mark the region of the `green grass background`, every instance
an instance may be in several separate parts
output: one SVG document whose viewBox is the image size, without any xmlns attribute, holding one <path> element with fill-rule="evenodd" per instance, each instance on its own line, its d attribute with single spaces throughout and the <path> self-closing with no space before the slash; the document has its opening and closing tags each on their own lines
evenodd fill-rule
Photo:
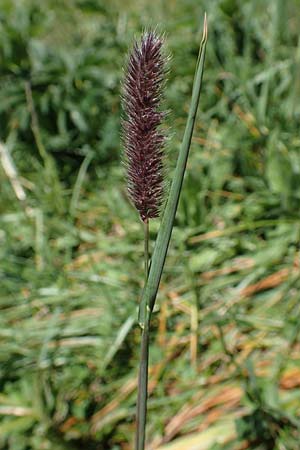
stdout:
<svg viewBox="0 0 300 450">
<path fill-rule="evenodd" d="M 153 322 L 150 363 L 148 434 L 149 449 L 172 450 L 300 450 L 300 361 L 299 324 L 300 222 L 300 101 L 300 0 L 118 0 L 42 0 L 0 0 L 0 139 L 5 145 L 27 197 L 23 202 L 16 197 L 2 157 L 0 165 L 0 309 L 0 448 L 6 450 L 133 449 L 139 335 L 137 309 L 143 278 L 143 232 L 136 213 L 127 200 L 123 169 L 120 163 L 120 82 L 127 49 L 144 28 L 155 26 L 166 33 L 168 51 L 172 56 L 164 106 L 169 109 L 168 176 L 170 181 L 186 119 L 204 12 L 208 13 L 209 37 L 201 102 L 184 185 Z M 151 233 L 154 238 L 160 222 L 152 221 Z"/>
</svg>

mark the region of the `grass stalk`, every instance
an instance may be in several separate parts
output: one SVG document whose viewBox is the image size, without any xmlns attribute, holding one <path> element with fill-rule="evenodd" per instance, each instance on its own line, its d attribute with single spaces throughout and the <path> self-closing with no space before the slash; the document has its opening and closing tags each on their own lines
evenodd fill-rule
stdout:
<svg viewBox="0 0 300 450">
<path fill-rule="evenodd" d="M 149 219 L 146 219 L 144 222 L 144 259 L 145 279 L 145 283 L 147 282 L 149 269 Z"/>
<path fill-rule="evenodd" d="M 137 419 L 136 424 L 137 428 L 136 437 L 136 450 L 144 450 L 145 446 L 146 425 L 147 407 L 148 378 L 149 345 L 149 324 L 142 329 L 141 345 L 140 352 L 140 364 L 138 382 L 137 414 Z"/>
<path fill-rule="evenodd" d="M 149 350 L 149 326 L 142 328 L 140 355 L 140 364 L 138 380 L 138 396 L 137 401 L 136 424 L 137 428 L 136 437 L 136 450 L 143 450 L 145 445 L 146 424 L 147 406 L 148 384 L 148 372 Z M 149 267 L 149 220 L 147 219 L 143 222 L 144 226 L 144 255 L 145 277 L 145 283 L 147 282 Z"/>
</svg>

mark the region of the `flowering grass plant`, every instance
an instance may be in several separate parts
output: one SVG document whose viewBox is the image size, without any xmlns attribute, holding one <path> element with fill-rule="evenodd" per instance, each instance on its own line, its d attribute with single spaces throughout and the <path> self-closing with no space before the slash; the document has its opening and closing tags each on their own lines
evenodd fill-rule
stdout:
<svg viewBox="0 0 300 450">
<path fill-rule="evenodd" d="M 123 122 L 123 130 L 129 195 L 138 212 L 144 224 L 145 232 L 145 284 L 139 308 L 139 323 L 142 331 L 138 388 L 137 413 L 136 450 L 143 450 L 145 446 L 145 436 L 147 404 L 148 368 L 150 322 L 170 240 L 187 162 L 200 96 L 207 38 L 207 24 L 205 15 L 203 33 L 194 79 L 191 103 L 182 143 L 178 158 L 173 180 L 163 214 L 152 257 L 149 266 L 149 219 L 153 218 L 158 216 L 163 197 L 163 150 L 165 137 L 160 130 L 160 126 L 165 114 L 159 109 L 166 66 L 162 49 L 163 41 L 161 37 L 152 31 L 145 33 L 142 37 L 140 45 L 136 43 L 129 58 L 125 77 L 123 98 L 126 118 Z"/>
</svg>

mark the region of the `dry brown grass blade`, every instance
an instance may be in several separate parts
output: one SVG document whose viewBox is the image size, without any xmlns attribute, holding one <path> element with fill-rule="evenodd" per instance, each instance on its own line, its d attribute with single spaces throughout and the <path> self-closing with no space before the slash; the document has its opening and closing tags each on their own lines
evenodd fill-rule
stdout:
<svg viewBox="0 0 300 450">
<path fill-rule="evenodd" d="M 228 403 L 232 406 L 236 406 L 239 402 L 242 395 L 242 391 L 241 388 L 234 386 L 228 386 L 218 390 L 216 394 L 206 399 L 202 400 L 202 398 L 198 399 L 199 404 L 191 406 L 184 406 L 182 410 L 172 418 L 165 428 L 165 433 L 164 437 L 162 441 L 164 443 L 168 442 L 182 429 L 183 425 L 194 418 L 207 412 L 216 406 L 221 405 L 226 406 Z"/>
<path fill-rule="evenodd" d="M 249 258 L 238 258 L 234 260 L 233 260 L 230 266 L 205 272 L 204 271 L 201 275 L 201 279 L 205 280 L 206 281 L 210 280 L 216 277 L 230 274 L 244 270 L 249 269 L 255 266 L 255 262 L 253 259 Z"/>
<path fill-rule="evenodd" d="M 288 279 L 291 274 L 291 268 L 284 268 L 270 275 L 263 279 L 258 282 L 248 286 L 240 291 L 239 295 L 242 297 L 248 297 L 256 293 L 264 290 L 273 288 L 279 285 Z M 300 272 L 296 269 L 293 269 L 293 274 Z"/>
<path fill-rule="evenodd" d="M 119 390 L 116 394 L 112 401 L 105 405 L 101 410 L 94 414 L 91 420 L 91 429 L 92 433 L 96 433 L 100 429 L 102 425 L 102 421 L 105 417 L 107 415 L 119 407 L 121 402 L 124 400 L 136 389 L 137 383 L 136 379 L 129 379 Z"/>
<path fill-rule="evenodd" d="M 296 367 L 293 367 L 285 372 L 282 376 L 280 382 L 280 387 L 287 390 L 291 389 L 298 388 L 300 387 L 300 368 Z"/>
<path fill-rule="evenodd" d="M 215 443 L 221 444 L 225 444 L 233 441 L 236 437 L 236 433 L 233 419 L 230 419 L 225 422 L 220 423 L 213 426 L 200 433 L 192 433 L 187 436 L 180 438 L 176 440 L 172 443 L 156 447 L 150 447 L 151 449 L 155 448 L 158 450 L 209 450 Z M 241 450 L 241 447 L 233 447 L 234 450 Z"/>
</svg>

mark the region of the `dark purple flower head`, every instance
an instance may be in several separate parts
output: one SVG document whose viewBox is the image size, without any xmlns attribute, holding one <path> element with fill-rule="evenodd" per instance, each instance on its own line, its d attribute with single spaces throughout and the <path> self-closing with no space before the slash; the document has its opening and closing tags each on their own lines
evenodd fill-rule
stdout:
<svg viewBox="0 0 300 450">
<path fill-rule="evenodd" d="M 163 171 L 163 152 L 165 137 L 160 128 L 165 112 L 160 111 L 160 103 L 166 71 L 166 57 L 162 54 L 163 39 L 153 31 L 143 33 L 140 44 L 135 43 L 126 68 L 123 92 L 123 105 L 125 116 L 123 123 L 123 133 L 129 197 L 137 209 L 143 222 L 158 216 L 163 197 L 163 186 L 164 182 Z"/>
</svg>

